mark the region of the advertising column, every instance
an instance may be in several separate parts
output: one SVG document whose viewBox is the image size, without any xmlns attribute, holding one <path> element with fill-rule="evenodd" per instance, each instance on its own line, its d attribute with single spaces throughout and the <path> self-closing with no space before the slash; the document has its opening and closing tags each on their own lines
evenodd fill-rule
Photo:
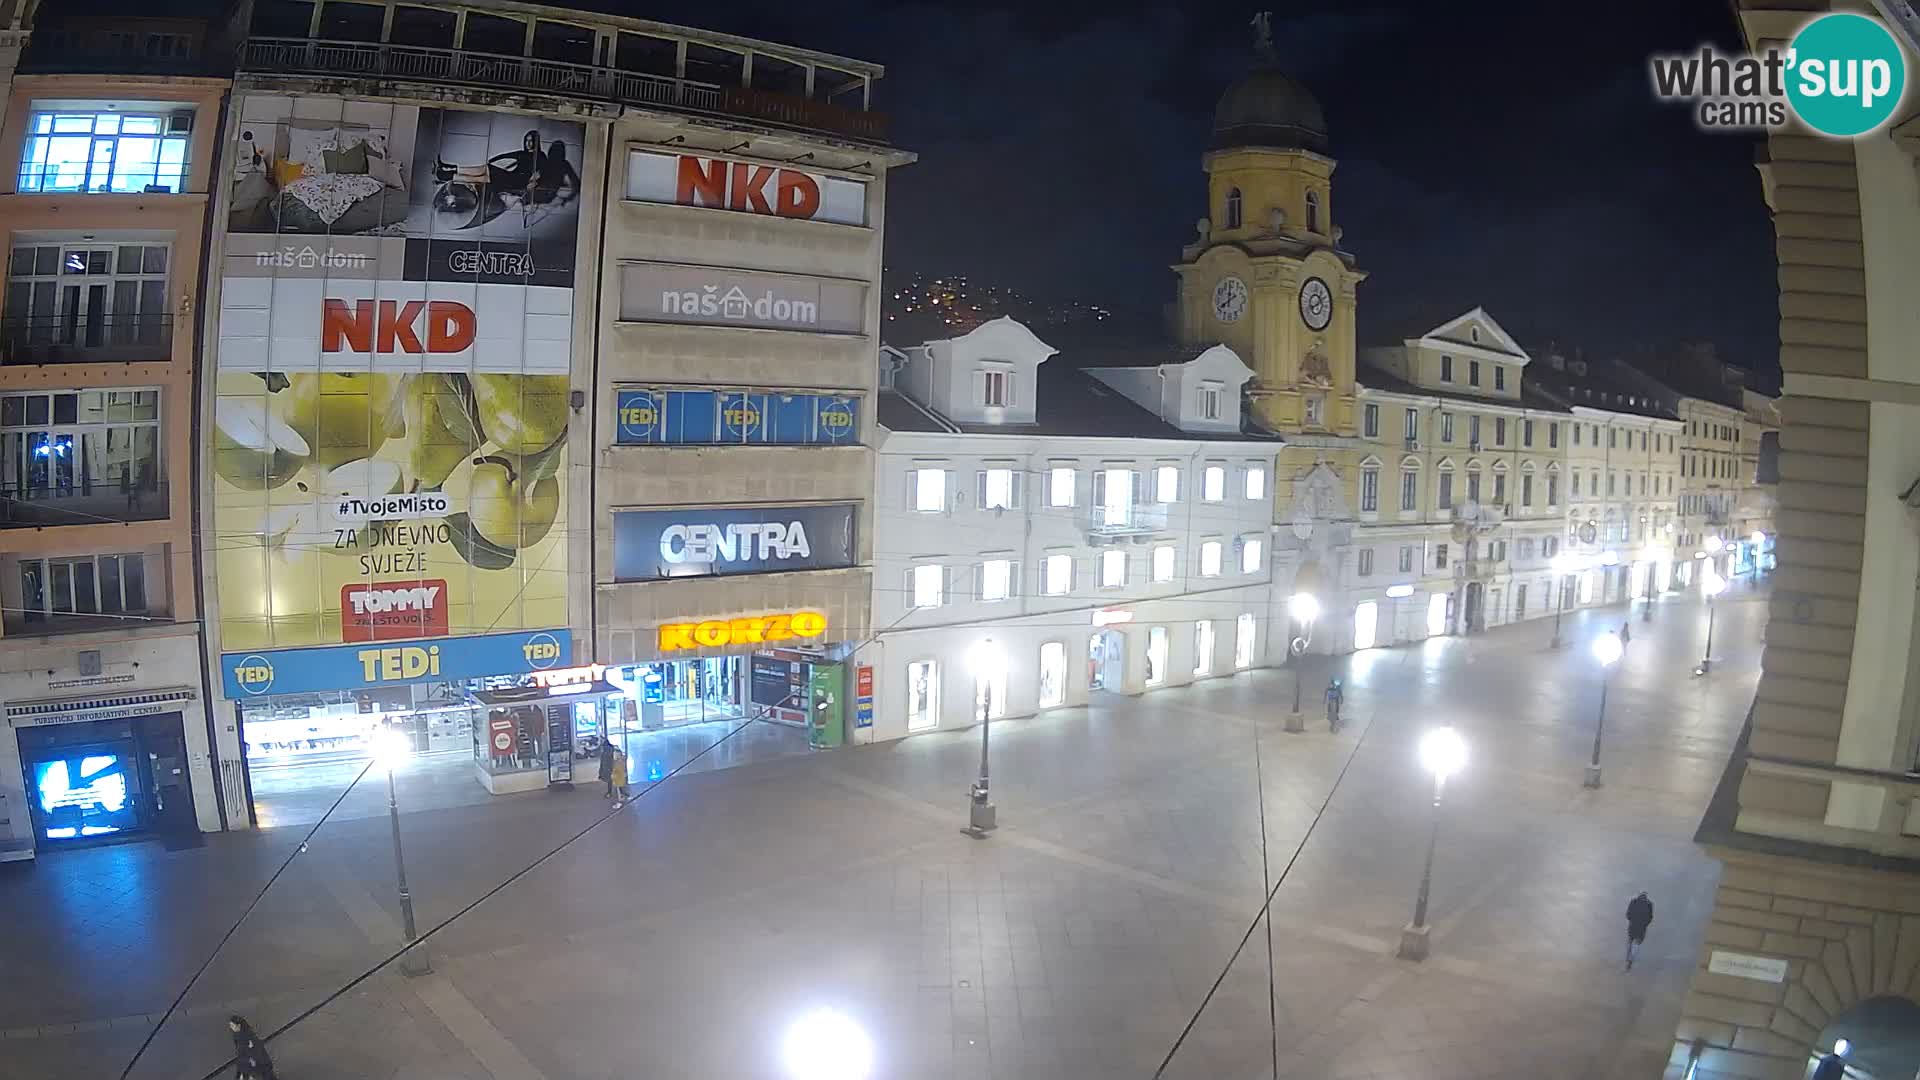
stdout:
<svg viewBox="0 0 1920 1080">
<path fill-rule="evenodd" d="M 567 637 L 567 485 L 571 336 L 583 128 L 575 123 L 522 116 L 336 99 L 249 95 L 238 104 L 221 284 L 211 462 L 219 646 L 229 675 L 247 655 L 283 672 L 278 650 L 306 665 L 319 647 L 364 653 L 369 643 L 433 638 L 442 669 L 484 674 L 458 658 L 465 638 L 533 630 Z M 496 654 L 476 641 L 475 661 Z M 324 667 L 352 674 L 358 662 Z"/>
</svg>

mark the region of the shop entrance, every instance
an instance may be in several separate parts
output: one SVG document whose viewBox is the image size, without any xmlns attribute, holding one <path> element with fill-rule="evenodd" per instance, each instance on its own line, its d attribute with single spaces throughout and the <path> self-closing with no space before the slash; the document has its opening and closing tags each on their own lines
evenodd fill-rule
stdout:
<svg viewBox="0 0 1920 1080">
<path fill-rule="evenodd" d="M 124 720 L 87 722 L 20 728 L 18 738 L 31 818 L 39 842 L 51 846 L 150 834 L 177 841 L 198 837 L 188 782 L 180 713 L 170 713 Z"/>
<path fill-rule="evenodd" d="M 745 718 L 745 705 L 742 681 L 745 657 L 730 656 L 637 665 L 626 670 L 630 687 L 641 708 L 634 729 L 667 727 Z"/>
<path fill-rule="evenodd" d="M 1088 650 L 1089 682 L 1090 689 L 1120 692 L 1124 689 L 1125 638 L 1120 632 L 1109 629 L 1096 632 L 1090 636 Z"/>
</svg>

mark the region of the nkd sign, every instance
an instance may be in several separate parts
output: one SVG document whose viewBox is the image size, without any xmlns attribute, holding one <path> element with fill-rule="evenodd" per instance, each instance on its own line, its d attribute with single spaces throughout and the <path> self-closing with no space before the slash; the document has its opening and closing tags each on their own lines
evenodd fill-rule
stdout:
<svg viewBox="0 0 1920 1080">
<path fill-rule="evenodd" d="M 626 264 L 621 268 L 621 320 L 855 334 L 864 331 L 868 285 L 860 281 L 651 262 Z"/>
<path fill-rule="evenodd" d="M 628 155 L 627 198 L 637 201 L 712 208 L 768 216 L 856 225 L 866 225 L 866 184 L 862 181 L 775 165 L 698 155 L 635 150 Z"/>
<path fill-rule="evenodd" d="M 613 513 L 614 573 L 619 581 L 644 581 L 678 577 L 730 575 L 849 567 L 855 563 L 854 507 L 846 504 L 827 505 L 620 511 Z"/>
</svg>

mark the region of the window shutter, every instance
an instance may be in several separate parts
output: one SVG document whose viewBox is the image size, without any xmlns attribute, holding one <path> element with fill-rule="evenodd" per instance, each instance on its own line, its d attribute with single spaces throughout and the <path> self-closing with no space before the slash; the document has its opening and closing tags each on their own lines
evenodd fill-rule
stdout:
<svg viewBox="0 0 1920 1080">
<path fill-rule="evenodd" d="M 915 584 L 915 571 L 913 567 L 908 567 L 904 572 L 904 581 L 905 609 L 910 611 L 918 607 Z"/>
<path fill-rule="evenodd" d="M 1007 591 L 1009 600 L 1021 594 L 1022 576 L 1023 569 L 1021 563 L 1017 561 L 1010 562 L 1007 580 Z"/>
<path fill-rule="evenodd" d="M 973 585 L 972 592 L 974 600 L 981 601 L 985 599 L 984 591 L 986 563 L 974 563 L 972 567 Z"/>
<path fill-rule="evenodd" d="M 1140 470 L 1132 470 L 1128 473 L 1132 482 L 1133 497 L 1132 502 L 1135 507 L 1144 506 L 1148 501 L 1146 487 L 1147 474 Z"/>
<path fill-rule="evenodd" d="M 941 579 L 942 583 L 941 598 L 943 604 L 953 595 L 952 566 L 941 565 Z"/>
<path fill-rule="evenodd" d="M 905 474 L 906 485 L 905 490 L 905 506 L 910 511 L 917 510 L 917 485 L 918 469 L 909 468 Z"/>
<path fill-rule="evenodd" d="M 986 508 L 988 500 L 987 471 L 981 470 L 976 473 L 976 507 L 982 509 Z"/>
<path fill-rule="evenodd" d="M 1010 469 L 1009 494 L 1008 500 L 1010 509 L 1021 509 L 1023 502 L 1023 492 L 1027 479 L 1024 469 Z"/>
<path fill-rule="evenodd" d="M 1092 497 L 1091 504 L 1096 512 L 1105 504 L 1105 494 L 1106 474 L 1104 469 L 1096 468 L 1092 474 Z"/>
</svg>

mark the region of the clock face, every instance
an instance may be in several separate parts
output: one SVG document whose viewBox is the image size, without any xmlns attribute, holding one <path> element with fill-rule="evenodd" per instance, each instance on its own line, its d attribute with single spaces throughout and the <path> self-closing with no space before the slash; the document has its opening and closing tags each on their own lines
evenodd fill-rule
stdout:
<svg viewBox="0 0 1920 1080">
<path fill-rule="evenodd" d="M 1222 279 L 1216 284 L 1212 297 L 1214 314 L 1219 321 L 1226 323 L 1238 322 L 1246 312 L 1249 294 L 1246 284 L 1237 277 L 1229 276 Z"/>
<path fill-rule="evenodd" d="M 1299 306 L 1302 319 L 1309 328 L 1315 331 L 1323 330 L 1330 324 L 1332 313 L 1332 296 L 1329 288 L 1323 280 L 1316 277 L 1305 280 L 1299 295 Z"/>
</svg>

